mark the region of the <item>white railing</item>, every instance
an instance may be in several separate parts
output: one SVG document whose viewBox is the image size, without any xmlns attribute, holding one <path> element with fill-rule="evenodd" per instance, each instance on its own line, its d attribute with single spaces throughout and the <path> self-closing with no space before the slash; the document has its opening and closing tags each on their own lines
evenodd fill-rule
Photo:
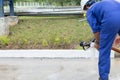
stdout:
<svg viewBox="0 0 120 80">
<path fill-rule="evenodd" d="M 50 5 L 46 3 L 32 2 L 17 2 L 15 3 L 14 4 L 14 8 L 15 12 L 27 12 L 38 13 L 47 14 L 52 13 L 50 14 L 54 13 L 57 14 L 59 13 L 62 14 L 60 13 L 64 14 L 69 13 L 70 14 L 75 13 L 73 14 L 80 13 L 81 13 L 81 7 L 79 6 L 56 6 Z M 9 5 L 5 5 L 7 6 L 4 6 L 5 12 L 9 12 Z"/>
<path fill-rule="evenodd" d="M 18 2 L 14 3 L 14 6 L 17 7 L 38 7 L 43 6 L 43 3 L 35 2 Z"/>
<path fill-rule="evenodd" d="M 50 3 L 40 2 L 15 2 L 14 5 L 14 7 L 55 7 L 55 5 L 49 4 Z M 7 4 L 5 4 L 5 7 L 9 7 L 9 5 Z M 68 7 L 70 7 L 69 5 Z M 64 6 L 63 5 L 63 7 L 64 7 Z"/>
</svg>

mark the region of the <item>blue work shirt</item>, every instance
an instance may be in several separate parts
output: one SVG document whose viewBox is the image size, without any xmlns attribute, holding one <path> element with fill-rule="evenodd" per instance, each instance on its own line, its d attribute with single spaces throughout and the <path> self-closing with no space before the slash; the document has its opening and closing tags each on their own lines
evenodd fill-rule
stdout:
<svg viewBox="0 0 120 80">
<path fill-rule="evenodd" d="M 104 25 L 104 23 L 108 23 L 108 24 L 104 26 L 109 26 L 112 24 L 109 25 L 110 22 L 111 24 L 111 20 L 113 24 L 114 22 L 114 24 L 118 22 L 119 20 L 120 22 L 120 17 L 117 15 L 120 15 L 120 3 L 114 0 L 102 0 L 102 1 L 94 3 L 88 10 L 87 13 L 87 20 L 90 25 L 92 29 L 93 33 L 100 32 L 102 25 Z"/>
</svg>

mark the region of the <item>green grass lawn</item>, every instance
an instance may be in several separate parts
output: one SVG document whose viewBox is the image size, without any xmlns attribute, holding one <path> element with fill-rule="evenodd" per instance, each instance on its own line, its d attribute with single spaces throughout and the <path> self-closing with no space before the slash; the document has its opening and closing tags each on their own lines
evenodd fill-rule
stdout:
<svg viewBox="0 0 120 80">
<path fill-rule="evenodd" d="M 82 41 L 89 41 L 93 36 L 90 28 L 87 22 L 85 21 L 80 22 L 80 17 L 76 16 L 57 16 L 53 17 L 53 16 L 48 17 L 32 16 L 27 17 L 25 16 L 21 16 L 23 17 L 19 17 L 19 23 L 17 25 L 13 26 L 10 27 L 10 35 L 7 37 L 1 38 L 2 41 L 0 46 L 2 50 L 3 49 L 79 49 L 79 42 Z"/>
</svg>

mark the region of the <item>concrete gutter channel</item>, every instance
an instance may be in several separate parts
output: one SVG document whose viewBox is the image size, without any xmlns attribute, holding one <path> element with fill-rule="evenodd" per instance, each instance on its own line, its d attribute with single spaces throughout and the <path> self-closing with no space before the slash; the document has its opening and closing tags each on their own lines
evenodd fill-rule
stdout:
<svg viewBox="0 0 120 80">
<path fill-rule="evenodd" d="M 81 50 L 0 50 L 0 80 L 98 80 L 98 70 L 97 66 L 98 62 L 98 55 L 95 55 L 98 53 L 94 53 L 93 55 L 93 50 L 89 50 L 85 51 Z M 110 80 L 120 80 L 120 69 L 119 71 L 120 63 L 120 59 L 118 58 L 114 58 L 114 53 L 112 50 L 111 61 L 111 69 Z"/>
<path fill-rule="evenodd" d="M 18 58 L 23 58 L 21 57 L 26 58 L 91 58 L 92 57 L 97 58 L 98 56 L 98 51 L 94 49 L 95 50 L 91 50 L 91 49 L 86 51 L 82 50 L 0 50 L 0 57 L 6 57 L 11 58 L 9 57 Z M 112 51 L 111 54 L 111 58 L 114 58 L 114 51 Z"/>
</svg>

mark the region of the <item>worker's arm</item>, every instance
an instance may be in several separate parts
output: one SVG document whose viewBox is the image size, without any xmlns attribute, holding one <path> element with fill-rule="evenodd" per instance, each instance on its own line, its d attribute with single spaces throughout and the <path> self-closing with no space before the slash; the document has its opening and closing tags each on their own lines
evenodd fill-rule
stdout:
<svg viewBox="0 0 120 80">
<path fill-rule="evenodd" d="M 118 34 L 115 39 L 113 44 L 112 49 L 113 50 L 119 53 L 120 53 L 120 49 L 117 48 L 120 47 L 120 36 Z"/>
<path fill-rule="evenodd" d="M 92 10 L 91 8 L 90 10 L 88 10 L 86 15 L 87 19 L 88 22 L 91 28 L 93 33 L 94 33 L 95 36 L 97 32 L 100 32 L 100 24 L 102 23 L 99 23 L 95 15 Z"/>
<path fill-rule="evenodd" d="M 117 35 L 114 41 L 113 46 L 116 47 L 120 47 L 120 36 L 118 35 Z"/>
<path fill-rule="evenodd" d="M 116 51 L 116 52 L 120 53 L 120 49 L 118 49 L 118 47 L 120 44 L 120 36 L 117 36 L 114 41 L 112 48 L 112 50 Z M 100 36 L 99 38 L 100 34 L 99 32 L 96 33 L 94 33 L 95 39 L 96 39 L 94 47 L 97 49 L 99 49 L 99 44 Z"/>
<path fill-rule="evenodd" d="M 95 45 L 93 46 L 97 49 L 99 49 L 100 36 L 100 32 L 95 32 L 97 33 L 94 33 L 95 41 Z"/>
</svg>

